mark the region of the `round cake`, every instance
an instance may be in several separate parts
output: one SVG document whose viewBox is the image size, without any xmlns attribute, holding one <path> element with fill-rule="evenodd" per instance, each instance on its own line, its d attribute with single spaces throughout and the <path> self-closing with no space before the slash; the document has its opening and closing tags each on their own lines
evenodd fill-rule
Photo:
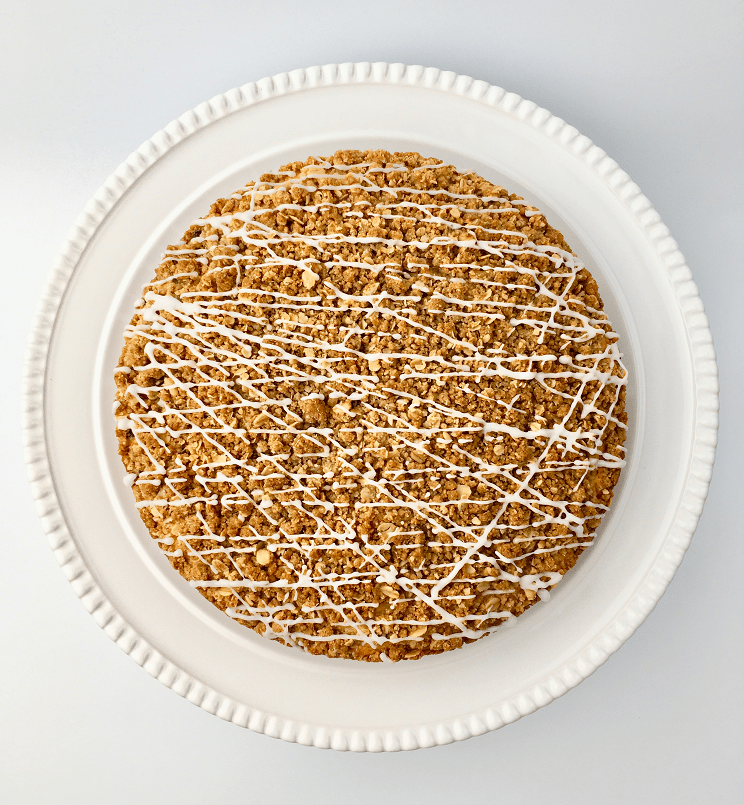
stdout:
<svg viewBox="0 0 744 805">
<path fill-rule="evenodd" d="M 626 371 L 595 280 L 538 210 L 497 185 L 416 153 L 341 151 L 330 157 L 291 163 L 217 202 L 165 254 L 135 308 L 117 370 L 116 420 L 119 450 L 141 519 L 176 571 L 225 614 L 269 639 L 316 654 L 366 661 L 413 659 L 461 647 L 493 632 L 548 595 L 591 542 L 612 497 L 624 459 Z"/>
</svg>

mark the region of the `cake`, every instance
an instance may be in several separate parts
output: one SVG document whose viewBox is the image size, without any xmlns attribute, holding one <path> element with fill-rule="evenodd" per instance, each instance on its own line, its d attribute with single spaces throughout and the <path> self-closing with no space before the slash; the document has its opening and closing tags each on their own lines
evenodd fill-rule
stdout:
<svg viewBox="0 0 744 805">
<path fill-rule="evenodd" d="M 410 660 L 459 648 L 503 627 L 549 594 L 593 540 L 624 465 L 626 370 L 594 278 L 542 213 L 498 185 L 417 153 L 348 150 L 289 164 L 217 202 L 165 254 L 134 309 L 116 374 L 115 414 L 119 451 L 140 517 L 172 566 L 206 599 L 238 623 L 289 647 L 332 657 L 367 661 Z"/>
</svg>

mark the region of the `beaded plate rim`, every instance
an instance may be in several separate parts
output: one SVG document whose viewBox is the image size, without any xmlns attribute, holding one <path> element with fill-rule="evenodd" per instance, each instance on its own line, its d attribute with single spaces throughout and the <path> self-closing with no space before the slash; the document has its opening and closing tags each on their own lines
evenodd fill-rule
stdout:
<svg viewBox="0 0 744 805">
<path fill-rule="evenodd" d="M 608 659 L 649 615 L 670 582 L 691 541 L 707 494 L 715 453 L 718 418 L 718 376 L 711 334 L 698 291 L 679 248 L 647 198 L 617 163 L 579 131 L 532 102 L 496 86 L 455 73 L 414 65 L 360 62 L 319 66 L 283 73 L 238 87 L 203 103 L 176 119 L 137 149 L 112 174 L 85 207 L 68 236 L 44 289 L 28 343 L 23 384 L 23 427 L 26 468 L 37 510 L 57 561 L 89 613 L 112 640 L 155 678 L 193 703 L 230 722 L 283 740 L 324 748 L 359 751 L 395 751 L 447 744 L 499 728 L 541 708 L 580 683 Z M 283 718 L 240 704 L 195 679 L 158 652 L 133 629 L 106 598 L 82 558 L 62 512 L 53 481 L 45 436 L 44 401 L 49 348 L 63 296 L 87 245 L 122 195 L 153 165 L 179 143 L 210 124 L 237 111 L 271 98 L 313 88 L 367 83 L 418 86 L 464 97 L 491 107 L 541 131 L 595 171 L 631 213 L 664 264 L 683 317 L 694 371 L 694 438 L 691 459 L 677 512 L 662 551 L 631 601 L 595 639 L 550 677 L 496 706 L 442 723 L 387 730 L 361 730 L 318 726 Z"/>
</svg>

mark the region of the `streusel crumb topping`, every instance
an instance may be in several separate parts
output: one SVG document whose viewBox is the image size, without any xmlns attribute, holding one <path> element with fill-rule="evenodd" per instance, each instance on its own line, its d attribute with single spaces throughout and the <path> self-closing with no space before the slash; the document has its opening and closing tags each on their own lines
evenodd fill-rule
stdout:
<svg viewBox="0 0 744 805">
<path fill-rule="evenodd" d="M 625 370 L 594 279 L 543 215 L 518 197 L 472 173 L 411 153 L 340 151 L 330 157 L 291 163 L 217 202 L 166 252 L 134 313 L 116 374 L 119 449 L 141 518 L 172 564 L 201 594 L 229 616 L 267 637 L 318 654 L 369 661 L 412 659 L 453 649 L 482 637 L 544 599 L 589 544 L 609 504 L 623 463 Z"/>
</svg>

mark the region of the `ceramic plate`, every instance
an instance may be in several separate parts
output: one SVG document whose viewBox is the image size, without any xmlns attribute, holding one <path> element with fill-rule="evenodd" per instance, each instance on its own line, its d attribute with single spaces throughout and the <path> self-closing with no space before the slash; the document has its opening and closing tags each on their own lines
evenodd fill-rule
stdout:
<svg viewBox="0 0 744 805">
<path fill-rule="evenodd" d="M 112 176 L 86 208 L 54 270 L 32 337 L 26 387 L 26 434 L 29 471 L 43 522 L 60 564 L 93 617 L 120 646 L 164 684 L 223 719 L 287 740 L 337 749 L 394 750 L 442 744 L 501 727 L 560 696 L 599 667 L 643 621 L 663 593 L 688 546 L 706 494 L 715 445 L 717 400 L 716 367 L 709 330 L 691 275 L 673 240 L 646 198 L 614 162 L 576 130 L 537 106 L 497 87 L 438 70 L 383 64 L 346 64 L 295 71 L 232 90 L 182 116 L 137 150 Z M 529 610 L 514 626 L 459 650 L 413 662 L 369 664 L 313 656 L 269 642 L 221 614 L 174 572 L 138 518 L 117 452 L 112 411 L 113 373 L 134 304 L 165 250 L 218 198 L 286 162 L 330 154 L 341 147 L 413 150 L 475 172 L 523 196 L 560 229 L 597 281 L 629 370 L 627 464 L 597 539 L 547 601 Z"/>
</svg>

